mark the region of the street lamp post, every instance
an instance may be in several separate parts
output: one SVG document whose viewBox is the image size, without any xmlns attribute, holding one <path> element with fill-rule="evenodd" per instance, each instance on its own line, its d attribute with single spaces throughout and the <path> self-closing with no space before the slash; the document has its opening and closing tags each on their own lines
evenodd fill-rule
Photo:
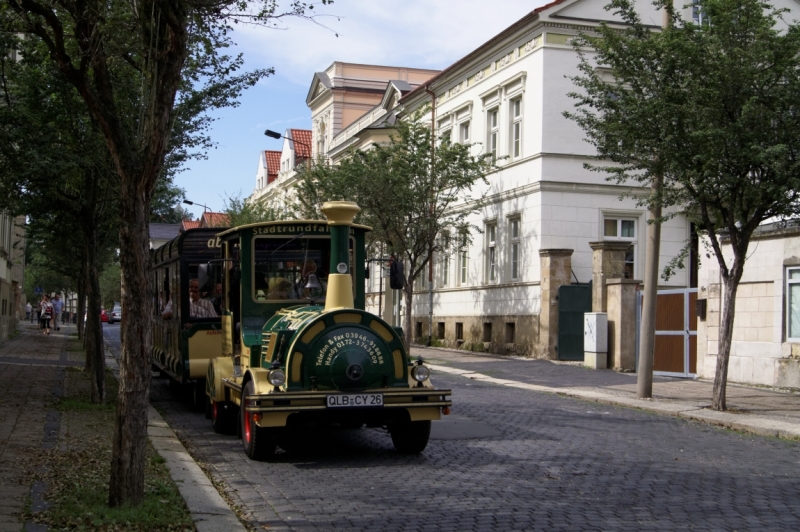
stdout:
<svg viewBox="0 0 800 532">
<path fill-rule="evenodd" d="M 311 146 L 301 141 L 291 138 L 285 136 L 275 131 L 269 130 L 268 129 L 263 133 L 267 136 L 271 138 L 278 139 L 283 138 L 304 146 L 308 148 L 310 154 L 312 150 Z"/>
<path fill-rule="evenodd" d="M 193 202 L 187 199 L 184 199 L 183 202 L 184 204 L 193 205 L 197 205 L 202 207 L 206 210 L 204 212 L 206 211 L 211 212 L 211 209 L 205 205 L 195 202 Z"/>
</svg>

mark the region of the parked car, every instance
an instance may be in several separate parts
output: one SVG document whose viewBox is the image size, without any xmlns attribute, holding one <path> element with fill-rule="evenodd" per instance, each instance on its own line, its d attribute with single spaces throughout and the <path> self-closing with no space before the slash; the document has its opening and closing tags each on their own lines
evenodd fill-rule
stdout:
<svg viewBox="0 0 800 532">
<path fill-rule="evenodd" d="M 101 322 L 107 322 L 109 321 L 109 317 L 106 311 L 105 309 L 101 310 Z"/>
<path fill-rule="evenodd" d="M 109 324 L 114 324 L 112 323 L 120 322 L 122 317 L 122 313 L 121 306 L 115 306 L 112 311 L 108 319 Z"/>
</svg>

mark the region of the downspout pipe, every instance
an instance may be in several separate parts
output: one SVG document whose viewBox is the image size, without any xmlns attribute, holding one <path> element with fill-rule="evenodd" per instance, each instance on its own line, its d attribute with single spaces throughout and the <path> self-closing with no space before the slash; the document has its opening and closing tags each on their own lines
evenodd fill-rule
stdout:
<svg viewBox="0 0 800 532">
<path fill-rule="evenodd" d="M 428 284 L 429 306 L 429 325 L 428 346 L 432 346 L 433 324 L 433 252 L 429 249 L 428 264 Z M 436 99 L 435 93 L 429 89 L 429 85 L 425 85 L 425 92 L 431 96 L 432 107 L 431 110 L 431 150 L 431 180 L 433 180 L 435 168 L 435 139 Z M 431 200 L 430 210 L 432 216 L 433 205 Z"/>
</svg>

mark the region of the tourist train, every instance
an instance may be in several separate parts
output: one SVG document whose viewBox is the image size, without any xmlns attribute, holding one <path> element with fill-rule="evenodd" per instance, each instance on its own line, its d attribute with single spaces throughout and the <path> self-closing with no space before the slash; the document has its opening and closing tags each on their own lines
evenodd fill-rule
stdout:
<svg viewBox="0 0 800 532">
<path fill-rule="evenodd" d="M 153 253 L 153 276 L 155 290 L 153 366 L 187 389 L 196 404 L 204 404 L 215 432 L 240 434 L 246 454 L 253 459 L 269 459 L 292 427 L 337 424 L 347 427 L 385 427 L 397 451 L 416 454 L 426 449 L 432 422 L 449 413 L 451 390 L 434 388 L 430 381 L 430 371 L 422 359 L 411 360 L 402 331 L 365 310 L 365 240 L 370 228 L 352 223 L 360 208 L 352 202 L 326 202 L 321 209 L 327 219 L 264 222 L 227 229 L 189 230 Z"/>
</svg>

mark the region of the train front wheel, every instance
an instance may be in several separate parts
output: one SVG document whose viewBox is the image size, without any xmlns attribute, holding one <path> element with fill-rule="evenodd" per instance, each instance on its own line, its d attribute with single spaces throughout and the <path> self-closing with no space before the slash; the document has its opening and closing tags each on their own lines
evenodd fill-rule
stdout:
<svg viewBox="0 0 800 532">
<path fill-rule="evenodd" d="M 417 454 L 423 452 L 429 441 L 431 426 L 431 420 L 425 421 L 401 422 L 391 425 L 389 429 L 393 444 L 398 452 L 405 454 Z"/>
<path fill-rule="evenodd" d="M 240 409 L 243 448 L 248 457 L 254 460 L 264 460 L 274 455 L 277 445 L 277 433 L 278 429 L 274 427 L 259 427 L 256 423 L 254 417 L 255 413 L 248 413 L 243 405 Z M 252 381 L 248 381 L 243 391 L 243 404 L 246 397 L 255 393 L 254 385 Z"/>
</svg>

